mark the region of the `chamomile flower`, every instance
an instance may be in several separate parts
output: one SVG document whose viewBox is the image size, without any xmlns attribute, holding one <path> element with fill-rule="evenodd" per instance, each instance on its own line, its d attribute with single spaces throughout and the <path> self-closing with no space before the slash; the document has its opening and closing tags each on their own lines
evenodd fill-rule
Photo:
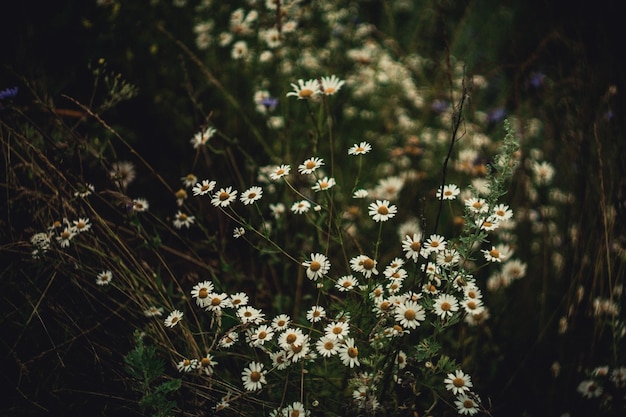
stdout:
<svg viewBox="0 0 626 417">
<path fill-rule="evenodd" d="M 106 270 L 101 272 L 97 274 L 96 283 L 96 284 L 101 286 L 108 285 L 109 285 L 113 278 L 113 274 L 110 270 Z"/>
<path fill-rule="evenodd" d="M 218 191 L 214 193 L 211 202 L 214 206 L 219 207 L 226 207 L 232 203 L 236 199 L 237 191 L 232 189 L 232 187 L 228 187 L 226 188 L 222 188 Z"/>
<path fill-rule="evenodd" d="M 72 227 L 67 227 L 57 236 L 56 237 L 57 241 L 60 245 L 62 248 L 67 247 L 69 247 L 71 241 L 76 235 Z"/>
<path fill-rule="evenodd" d="M 457 299 L 453 296 L 448 294 L 441 294 L 435 301 L 433 306 L 434 313 L 442 319 L 444 319 L 452 316 L 459 308 Z"/>
<path fill-rule="evenodd" d="M 511 219 L 513 215 L 513 211 L 510 209 L 508 205 L 502 204 L 498 204 L 500 205 L 495 206 L 492 211 L 492 216 L 494 216 L 499 221 L 503 221 Z"/>
<path fill-rule="evenodd" d="M 428 254 L 433 253 L 437 253 L 446 249 L 447 242 L 446 242 L 444 237 L 440 235 L 434 234 L 428 238 L 424 244 L 424 248 Z"/>
<path fill-rule="evenodd" d="M 395 308 L 395 320 L 401 324 L 405 328 L 409 328 L 413 329 L 420 326 L 420 322 L 424 321 L 426 317 L 424 308 L 416 302 L 412 301 L 406 301 Z"/>
<path fill-rule="evenodd" d="M 453 373 L 448 373 L 446 379 L 444 379 L 444 384 L 446 384 L 446 389 L 450 391 L 455 395 L 463 394 L 471 390 L 470 389 L 473 385 L 471 381 L 471 377 L 463 372 L 462 370 L 457 370 Z"/>
<path fill-rule="evenodd" d="M 91 224 L 88 218 L 80 218 L 77 220 L 75 220 L 71 223 L 73 223 L 73 229 L 78 233 L 86 232 L 87 231 L 91 228 Z"/>
<path fill-rule="evenodd" d="M 319 179 L 316 183 L 312 188 L 315 192 L 324 191 L 329 189 L 336 185 L 335 179 L 333 178 L 324 177 L 323 179 Z"/>
<path fill-rule="evenodd" d="M 359 284 L 357 279 L 351 275 L 347 275 L 342 277 L 338 279 L 335 285 L 336 288 L 343 292 L 351 290 L 357 287 L 358 287 Z"/>
<path fill-rule="evenodd" d="M 454 249 L 447 249 L 437 253 L 436 262 L 437 266 L 440 266 L 444 268 L 449 268 L 459 263 L 460 259 L 459 253 Z"/>
<path fill-rule="evenodd" d="M 196 149 L 205 144 L 210 140 L 217 131 L 217 130 L 212 127 L 208 127 L 204 130 L 196 133 L 190 141 L 194 149 Z"/>
<path fill-rule="evenodd" d="M 267 383 L 265 376 L 266 372 L 263 370 L 264 366 L 263 364 L 252 361 L 242 372 L 242 379 L 244 387 L 247 391 L 257 391 L 261 389 L 263 385 Z"/>
<path fill-rule="evenodd" d="M 244 204 L 244 205 L 248 205 L 253 203 L 260 199 L 261 198 L 263 193 L 263 189 L 261 187 L 257 186 L 252 186 L 241 194 L 240 199 Z"/>
<path fill-rule="evenodd" d="M 274 352 L 270 353 L 270 358 L 272 361 L 272 367 L 278 370 L 283 370 L 287 368 L 291 363 L 287 357 L 287 352 L 281 349 Z"/>
<path fill-rule="evenodd" d="M 150 306 L 149 308 L 143 311 L 145 317 L 161 317 L 163 312 L 163 308 L 162 307 Z"/>
<path fill-rule="evenodd" d="M 248 295 L 242 292 L 241 292 L 234 294 L 230 295 L 230 301 L 231 305 L 235 308 L 239 308 L 247 305 L 249 301 L 249 299 Z"/>
<path fill-rule="evenodd" d="M 502 269 L 502 274 L 511 280 L 514 280 L 522 278 L 526 275 L 526 271 L 527 265 L 519 260 L 514 259 L 510 260 L 503 264 Z"/>
<path fill-rule="evenodd" d="M 402 243 L 402 248 L 405 253 L 406 258 L 411 259 L 415 262 L 417 262 L 420 254 L 422 253 L 422 233 L 415 233 L 412 236 L 407 234 Z"/>
<path fill-rule="evenodd" d="M 322 254 L 316 253 L 317 254 L 311 253 L 311 260 L 304 261 L 301 265 L 307 268 L 306 273 L 308 278 L 315 281 L 324 276 L 329 271 L 331 266 L 330 262 L 326 256 Z"/>
<path fill-rule="evenodd" d="M 369 215 L 372 216 L 373 220 L 377 222 L 383 222 L 388 220 L 394 217 L 397 212 L 397 207 L 386 200 L 377 200 L 376 202 L 369 205 Z"/>
<path fill-rule="evenodd" d="M 325 316 L 326 318 L 326 313 L 325 309 L 321 306 L 315 305 L 310 308 L 307 312 L 307 313 L 306 317 L 309 322 L 313 323 L 321 321 Z"/>
<path fill-rule="evenodd" d="M 358 357 L 358 350 L 354 343 L 354 338 L 348 338 L 340 345 L 339 350 L 339 356 L 345 366 L 349 366 L 351 369 L 355 366 L 361 366 Z"/>
<path fill-rule="evenodd" d="M 482 300 L 478 299 L 467 298 L 467 299 L 462 300 L 461 305 L 466 312 L 471 315 L 476 315 L 481 313 L 484 311 L 484 307 L 482 304 Z"/>
<path fill-rule="evenodd" d="M 165 320 L 164 323 L 166 327 L 173 327 L 177 325 L 182 319 L 184 314 L 181 311 L 177 310 L 173 310 L 168 316 Z"/>
<path fill-rule="evenodd" d="M 306 175 L 311 174 L 317 169 L 324 165 L 323 159 L 316 157 L 311 157 L 303 162 L 298 168 L 298 170 L 301 174 Z"/>
<path fill-rule="evenodd" d="M 479 214 L 489 213 L 489 206 L 485 200 L 481 198 L 472 197 L 465 200 L 465 205 L 472 213 Z"/>
<path fill-rule="evenodd" d="M 450 185 L 445 185 L 443 188 L 443 194 L 440 187 L 437 192 L 436 197 L 440 199 L 447 200 L 454 200 L 460 193 L 460 189 L 454 184 L 448 184 Z"/>
<path fill-rule="evenodd" d="M 265 314 L 261 312 L 261 310 L 255 308 L 250 306 L 243 306 L 237 310 L 237 315 L 240 319 L 243 324 L 252 323 L 256 324 L 260 324 L 264 319 Z"/>
<path fill-rule="evenodd" d="M 376 269 L 377 261 L 376 261 L 365 255 L 360 255 L 350 260 L 350 266 L 353 271 L 362 273 L 365 277 L 369 279 L 373 275 L 378 275 L 378 270 Z"/>
<path fill-rule="evenodd" d="M 308 335 L 304 335 L 301 343 L 297 344 L 291 344 L 287 347 L 284 347 L 284 349 L 287 353 L 287 357 L 291 362 L 295 363 L 306 356 L 310 350 L 310 344 Z"/>
<path fill-rule="evenodd" d="M 214 189 L 216 185 L 216 181 L 211 181 L 206 179 L 201 182 L 196 183 L 193 187 L 192 190 L 193 195 L 196 196 L 208 194 L 210 192 Z"/>
<path fill-rule="evenodd" d="M 291 169 L 289 165 L 284 164 L 274 167 L 269 176 L 271 180 L 276 181 L 286 176 L 290 173 L 290 169 Z"/>
<path fill-rule="evenodd" d="M 219 343 L 220 347 L 225 348 L 229 348 L 233 346 L 239 339 L 239 334 L 235 332 L 229 332 L 220 339 Z"/>
<path fill-rule="evenodd" d="M 341 340 L 348 336 L 349 332 L 349 321 L 333 321 L 326 326 L 324 330 L 327 337 L 333 340 Z"/>
<path fill-rule="evenodd" d="M 322 94 L 329 96 L 329 95 L 333 95 L 338 92 L 341 87 L 345 84 L 345 81 L 341 80 L 333 74 L 332 76 L 328 77 L 321 77 L 321 87 L 320 89 Z"/>
<path fill-rule="evenodd" d="M 296 97 L 300 100 L 301 99 L 308 99 L 315 98 L 320 92 L 320 87 L 318 81 L 315 79 L 311 79 L 306 81 L 299 79 L 297 85 L 291 82 L 291 86 L 294 91 L 287 93 L 286 97 L 292 96 Z"/>
<path fill-rule="evenodd" d="M 291 322 L 291 318 L 288 315 L 284 314 L 280 314 L 273 319 L 271 324 L 273 328 L 277 330 L 278 331 L 286 330 Z"/>
<path fill-rule="evenodd" d="M 207 354 L 198 361 L 198 369 L 205 374 L 209 376 L 213 374 L 213 367 L 218 364 L 217 363 L 212 355 L 207 353 Z"/>
<path fill-rule="evenodd" d="M 302 200 L 300 201 L 294 202 L 290 209 L 293 213 L 298 214 L 303 214 L 309 211 L 311 206 L 310 202 L 306 200 Z"/>
<path fill-rule="evenodd" d="M 233 231 L 233 237 L 235 238 L 239 238 L 245 235 L 245 229 L 242 227 L 235 227 Z"/>
<path fill-rule="evenodd" d="M 485 259 L 489 262 L 502 262 L 505 258 L 505 254 L 503 253 L 494 246 L 489 250 L 481 250 L 481 252 L 483 252 Z"/>
<path fill-rule="evenodd" d="M 184 359 L 177 364 L 177 369 L 181 372 L 189 372 L 197 368 L 198 366 L 198 360 L 196 359 Z"/>
<path fill-rule="evenodd" d="M 464 415 L 472 415 L 477 414 L 479 410 L 478 405 L 475 400 L 464 394 L 457 397 L 455 404 L 457 408 L 458 413 Z"/>
<path fill-rule="evenodd" d="M 322 336 L 317 340 L 316 345 L 316 350 L 321 356 L 328 357 L 335 355 L 339 352 L 339 345 L 338 341 L 325 336 Z"/>
<path fill-rule="evenodd" d="M 284 204 L 282 203 L 278 203 L 274 204 L 269 204 L 269 208 L 272 216 L 274 219 L 278 219 L 285 213 L 286 209 Z M 293 208 L 292 206 L 292 210 L 293 212 Z M 310 208 L 310 203 L 309 206 Z"/>
<path fill-rule="evenodd" d="M 366 198 L 369 196 L 369 192 L 367 190 L 363 189 L 359 189 L 355 190 L 352 197 L 355 199 L 361 199 Z"/>
<path fill-rule="evenodd" d="M 348 153 L 350 155 L 362 155 L 367 153 L 372 150 L 372 146 L 367 142 L 360 142 L 359 144 L 355 144 L 351 147 L 349 148 Z"/>
<path fill-rule="evenodd" d="M 191 292 L 191 296 L 196 299 L 196 304 L 200 307 L 205 308 L 210 301 L 209 296 L 214 290 L 214 286 L 212 282 L 208 281 L 203 281 L 193 286 Z"/>
<path fill-rule="evenodd" d="M 274 329 L 270 326 L 265 325 L 261 325 L 253 331 L 250 337 L 253 346 L 260 346 L 269 341 L 273 339 L 274 333 Z"/>
<path fill-rule="evenodd" d="M 125 189 L 135 178 L 136 174 L 134 166 L 131 162 L 125 161 L 121 161 L 112 163 L 109 173 L 110 178 L 121 188 Z"/>
<path fill-rule="evenodd" d="M 277 341 L 281 348 L 285 350 L 289 350 L 293 346 L 299 346 L 305 341 L 305 336 L 301 330 L 296 328 L 287 328 L 279 336 Z"/>
<path fill-rule="evenodd" d="M 197 182 L 198 180 L 197 176 L 191 173 L 189 175 L 188 173 L 185 177 L 181 177 L 181 180 L 184 186 L 186 187 L 190 187 L 194 186 Z"/>
<path fill-rule="evenodd" d="M 205 310 L 214 312 L 219 313 L 222 309 L 232 307 L 231 301 L 226 293 L 213 293 L 215 292 L 209 294 L 205 303 Z"/>
<path fill-rule="evenodd" d="M 194 222 L 196 217 L 188 215 L 180 211 L 178 211 L 175 215 L 173 222 L 174 226 L 178 229 L 180 229 L 183 227 L 189 228 Z"/>
<path fill-rule="evenodd" d="M 148 210 L 149 208 L 149 203 L 146 199 L 142 198 L 137 198 L 132 200 L 132 210 L 135 212 L 144 212 Z"/>
<path fill-rule="evenodd" d="M 481 218 L 477 219 L 476 224 L 480 226 L 480 229 L 487 231 L 493 231 L 499 228 L 499 223 L 498 219 L 494 216 L 490 216 L 485 219 L 486 218 Z"/>
</svg>

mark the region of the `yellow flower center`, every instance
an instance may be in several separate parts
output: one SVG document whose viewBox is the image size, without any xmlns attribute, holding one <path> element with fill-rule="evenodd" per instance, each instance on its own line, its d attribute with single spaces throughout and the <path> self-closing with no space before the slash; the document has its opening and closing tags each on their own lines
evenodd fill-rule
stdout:
<svg viewBox="0 0 626 417">
<path fill-rule="evenodd" d="M 383 301 L 379 306 L 379 309 L 383 311 L 389 310 L 391 306 L 391 303 L 387 301 Z"/>
<path fill-rule="evenodd" d="M 477 306 L 476 302 L 469 300 L 466 305 L 469 309 L 473 310 L 477 308 Z"/>
<path fill-rule="evenodd" d="M 347 351 L 348 356 L 352 358 L 356 358 L 358 355 L 358 349 L 355 347 L 349 347 Z"/>
<path fill-rule="evenodd" d="M 265 331 L 261 331 L 258 335 L 258 339 L 265 339 L 267 337 L 267 333 Z"/>
<path fill-rule="evenodd" d="M 334 343 L 332 341 L 328 341 L 324 343 L 324 348 L 327 350 L 332 350 L 334 347 Z"/>
<path fill-rule="evenodd" d="M 483 205 L 481 202 L 477 201 L 472 204 L 472 207 L 476 209 L 480 209 Z"/>
<path fill-rule="evenodd" d="M 258 195 L 254 192 L 250 192 L 248 195 L 248 199 L 253 199 Z"/>
<path fill-rule="evenodd" d="M 304 89 L 300 90 L 299 95 L 300 97 L 307 98 L 312 96 L 313 94 L 313 90 L 304 88 L 306 89 Z"/>
<path fill-rule="evenodd" d="M 499 258 L 500 256 L 500 254 L 498 250 L 497 249 L 493 249 L 489 252 L 490 256 L 491 256 L 495 258 Z"/>
<path fill-rule="evenodd" d="M 451 309 L 451 304 L 447 302 L 443 302 L 441 305 L 441 309 L 444 311 L 450 311 Z"/>
<path fill-rule="evenodd" d="M 312 261 L 309 266 L 309 269 L 314 272 L 317 272 L 321 267 L 321 263 L 317 261 Z"/>
<path fill-rule="evenodd" d="M 343 328 L 339 326 L 335 326 L 332 330 L 333 334 L 337 334 L 336 335 L 342 334 L 343 330 Z"/>
<path fill-rule="evenodd" d="M 459 377 L 456 377 L 452 382 L 455 387 L 459 388 L 464 386 L 465 384 L 463 379 Z"/>
<path fill-rule="evenodd" d="M 382 215 L 386 215 L 389 214 L 389 210 L 387 206 L 382 205 L 380 206 L 379 206 L 377 210 L 378 214 Z"/>
<path fill-rule="evenodd" d="M 407 309 L 404 314 L 405 319 L 409 320 L 413 320 L 416 318 L 416 314 L 414 310 L 410 309 Z"/>
<path fill-rule="evenodd" d="M 330 95 L 332 94 L 336 91 L 335 88 L 331 87 L 327 87 L 326 89 L 325 87 L 325 92 Z"/>
<path fill-rule="evenodd" d="M 310 170 L 316 167 L 316 163 L 312 161 L 307 161 L 305 165 L 306 169 L 308 169 Z"/>
<path fill-rule="evenodd" d="M 292 344 L 297 340 L 297 336 L 295 334 L 291 333 L 288 336 L 287 334 L 286 341 L 287 343 Z"/>
<path fill-rule="evenodd" d="M 411 250 L 412 250 L 415 252 L 419 252 L 421 249 L 421 242 L 417 241 L 413 242 L 412 242 L 410 246 Z"/>
<path fill-rule="evenodd" d="M 211 364 L 211 360 L 208 358 L 202 358 L 201 361 L 201 365 L 205 367 L 210 366 Z"/>
<path fill-rule="evenodd" d="M 228 199 L 230 196 L 230 194 L 224 191 L 220 193 L 218 198 L 219 198 L 220 201 L 224 201 Z"/>
<path fill-rule="evenodd" d="M 202 192 L 209 190 L 210 187 L 209 184 L 203 184 L 201 187 L 201 191 L 204 191 Z"/>
<path fill-rule="evenodd" d="M 202 298 L 203 299 L 208 297 L 208 292 L 207 288 L 201 288 L 198 293 L 198 298 Z"/>
<path fill-rule="evenodd" d="M 256 382 L 260 381 L 261 377 L 261 373 L 257 371 L 254 371 L 250 373 L 250 379 L 251 381 L 256 383 Z"/>
<path fill-rule="evenodd" d="M 441 244 L 437 241 L 433 241 L 430 243 L 430 247 L 436 248 Z"/>
<path fill-rule="evenodd" d="M 368 258 L 363 261 L 362 262 L 361 264 L 365 270 L 371 270 L 375 267 L 375 263 L 372 259 Z"/>
<path fill-rule="evenodd" d="M 211 301 L 211 305 L 214 306 L 218 306 L 220 305 L 222 301 L 221 298 L 218 297 L 214 297 Z"/>
</svg>

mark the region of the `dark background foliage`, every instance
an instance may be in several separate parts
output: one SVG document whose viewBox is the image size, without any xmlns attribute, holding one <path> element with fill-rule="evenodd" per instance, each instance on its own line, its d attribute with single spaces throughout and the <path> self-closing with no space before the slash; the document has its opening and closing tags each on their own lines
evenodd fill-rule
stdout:
<svg viewBox="0 0 626 417">
<path fill-rule="evenodd" d="M 566 221 L 582 226 L 581 235 L 599 238 L 597 162 L 603 159 L 610 178 L 605 193 L 612 196 L 620 221 L 624 215 L 624 134 L 626 127 L 624 95 L 626 91 L 623 37 L 623 16 L 617 9 L 618 2 L 512 1 L 434 1 L 424 14 L 390 16 L 383 1 L 361 1 L 362 18 L 389 30 L 407 52 L 413 48 L 433 57 L 450 53 L 466 61 L 471 71 L 489 76 L 494 107 L 544 120 L 553 138 L 543 151 L 572 170 L 558 180 L 576 185 L 579 201 L 587 202 L 573 211 Z M 182 161 L 189 156 L 188 140 L 207 117 L 207 109 L 217 109 L 214 118 L 245 140 L 247 132 L 239 130 L 236 120 L 221 120 L 224 101 L 202 86 L 200 72 L 183 59 L 180 52 L 156 26 L 160 22 L 180 40 L 193 45 L 190 11 L 168 9 L 167 13 L 137 1 L 123 3 L 115 20 L 101 13 L 94 1 L 27 1 L 0 4 L 1 65 L 0 89 L 19 85 L 18 104 L 28 108 L 35 93 L 58 108 L 76 109 L 61 93 L 88 102 L 93 82 L 87 65 L 105 57 L 108 67 L 139 87 L 139 96 L 112 109 L 105 118 L 160 172 L 169 172 L 173 177 L 186 175 Z M 3 415 L 127 415 L 130 411 L 128 388 L 111 364 L 121 364 L 123 355 L 131 349 L 130 340 L 115 338 L 112 328 L 128 334 L 127 323 L 113 315 L 95 326 L 83 317 L 95 318 L 103 311 L 102 300 L 87 300 L 59 280 L 53 286 L 38 312 L 75 321 L 68 326 L 43 326 L 55 321 L 27 319 L 34 306 L 22 304 L 33 298 L 5 277 L 22 276 L 38 291 L 48 283 L 35 281 L 39 271 L 21 270 L 10 275 L 3 265 L 0 288 L 14 304 L 2 303 L 2 345 Z M 550 368 L 556 354 L 562 356 L 563 366 L 581 363 L 581 357 L 594 367 L 593 356 L 605 357 L 603 342 L 591 344 L 582 330 L 558 337 L 556 312 L 574 281 L 592 291 L 597 284 L 590 269 L 579 260 L 582 253 L 594 253 L 589 240 L 565 245 L 566 279 L 550 293 L 541 293 L 539 277 L 528 277 L 518 293 L 511 293 L 502 309 L 506 314 L 494 321 L 494 334 L 507 342 L 494 352 L 491 340 L 484 340 L 480 380 L 489 380 L 495 415 L 559 415 L 564 405 L 583 414 L 588 403 L 576 396 L 576 378 L 561 378 L 570 387 L 554 386 Z M 28 228 L 27 223 L 6 225 L 6 213 L 1 213 L 2 246 L 11 243 L 10 230 Z M 0 259 L 10 269 L 20 268 L 8 251 L 2 251 Z M 421 32 L 410 31 L 418 19 L 433 19 Z M 244 78 L 238 99 L 247 100 Z M 603 136 L 601 155 L 593 135 Z M 618 87 L 616 96 L 606 96 L 610 85 Z M 216 77 L 232 77 L 215 67 Z M 581 314 L 576 327 L 581 330 L 586 325 Z M 29 332 L 19 331 L 24 322 Z"/>
</svg>

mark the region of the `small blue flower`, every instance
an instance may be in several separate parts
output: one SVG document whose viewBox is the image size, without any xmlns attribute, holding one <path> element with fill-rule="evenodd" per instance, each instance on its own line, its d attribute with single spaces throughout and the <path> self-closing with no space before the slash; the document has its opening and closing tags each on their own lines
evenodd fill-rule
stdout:
<svg viewBox="0 0 626 417">
<path fill-rule="evenodd" d="M 449 106 L 449 102 L 445 101 L 446 100 L 435 99 L 431 104 L 431 109 L 436 112 L 438 113 L 442 113 L 446 111 L 447 110 Z"/>
<path fill-rule="evenodd" d="M 495 123 L 499 122 L 503 120 L 506 114 L 505 109 L 502 107 L 498 107 L 489 111 L 487 115 L 487 121 L 490 123 Z"/>
<path fill-rule="evenodd" d="M 540 72 L 536 72 L 532 74 L 531 75 L 529 81 L 530 86 L 537 89 L 541 87 L 543 85 L 546 75 Z"/>
<path fill-rule="evenodd" d="M 276 107 L 278 103 L 278 98 L 267 97 L 262 99 L 261 99 L 260 103 L 264 106 L 265 106 L 268 111 L 273 111 Z"/>
<path fill-rule="evenodd" d="M 18 92 L 18 86 L 14 86 L 16 87 L 7 88 L 1 91 L 0 92 L 0 100 L 2 100 L 8 98 L 12 98 L 16 96 Z"/>
</svg>

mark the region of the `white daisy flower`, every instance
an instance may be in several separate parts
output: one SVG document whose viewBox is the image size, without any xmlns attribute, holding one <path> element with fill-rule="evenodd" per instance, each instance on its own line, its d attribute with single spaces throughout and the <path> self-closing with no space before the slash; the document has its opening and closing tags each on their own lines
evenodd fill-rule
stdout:
<svg viewBox="0 0 626 417">
<path fill-rule="evenodd" d="M 241 194 L 240 199 L 244 204 L 244 205 L 248 205 L 253 203 L 261 198 L 263 193 L 263 189 L 261 187 L 257 186 L 252 186 Z"/>
<path fill-rule="evenodd" d="M 232 189 L 232 187 L 228 187 L 226 188 L 222 188 L 214 194 L 211 200 L 211 204 L 217 207 L 226 207 L 232 203 L 236 199 L 237 191 Z"/>
<path fill-rule="evenodd" d="M 181 311 L 177 310 L 173 310 L 168 316 L 165 320 L 164 323 L 166 327 L 173 327 L 175 326 L 181 321 L 184 314 Z"/>
<path fill-rule="evenodd" d="M 210 181 L 206 179 L 201 182 L 196 183 L 192 190 L 193 195 L 196 196 L 208 194 L 210 192 L 214 189 L 216 185 L 216 181 Z"/>
<path fill-rule="evenodd" d="M 302 265 L 307 268 L 306 273 L 308 278 L 315 281 L 327 274 L 330 269 L 331 265 L 328 259 L 325 255 L 317 253 L 311 253 L 311 260 L 304 261 Z"/>
</svg>

